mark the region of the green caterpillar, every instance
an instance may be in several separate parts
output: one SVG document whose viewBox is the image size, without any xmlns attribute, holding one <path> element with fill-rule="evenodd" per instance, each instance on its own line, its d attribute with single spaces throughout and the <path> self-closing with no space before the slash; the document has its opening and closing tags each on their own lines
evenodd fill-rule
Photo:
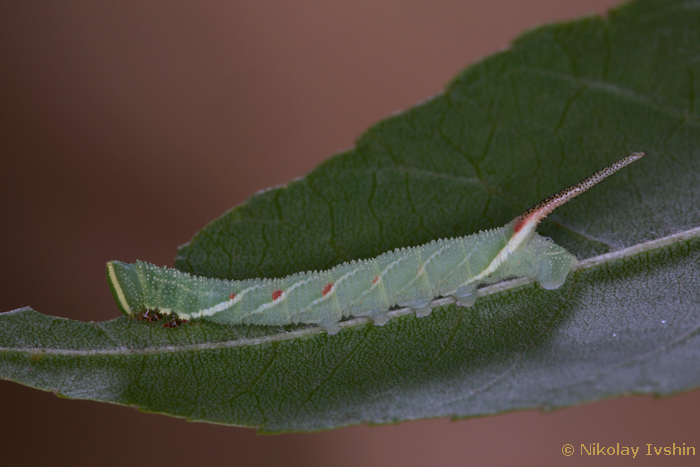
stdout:
<svg viewBox="0 0 700 467">
<path fill-rule="evenodd" d="M 107 263 L 107 276 L 115 301 L 125 315 L 145 319 L 173 314 L 177 320 L 203 319 L 228 324 L 283 325 L 297 323 L 309 323 L 321 325 L 331 334 L 339 332 L 338 322 L 347 317 L 369 316 L 378 325 L 386 324 L 388 310 L 395 305 L 413 308 L 419 318 L 431 313 L 430 303 L 436 296 L 453 296 L 463 307 L 475 304 L 478 285 L 498 282 L 509 277 L 528 277 L 536 279 L 544 289 L 555 289 L 561 286 L 577 259 L 563 248 L 535 233 L 536 225 L 556 208 L 564 204 L 622 168 L 646 156 L 645 152 L 631 154 L 578 183 L 543 201 L 502 227 L 467 236 L 435 241 L 416 247 L 396 249 L 372 259 L 347 262 L 325 271 L 304 272 L 277 279 L 264 278 L 232 281 L 197 276 L 139 261 L 133 264 L 114 261 Z"/>
</svg>

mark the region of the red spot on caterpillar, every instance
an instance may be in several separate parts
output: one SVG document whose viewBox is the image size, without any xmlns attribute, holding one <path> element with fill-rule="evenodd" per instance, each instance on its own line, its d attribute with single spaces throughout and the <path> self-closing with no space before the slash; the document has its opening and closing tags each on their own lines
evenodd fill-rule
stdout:
<svg viewBox="0 0 700 467">
<path fill-rule="evenodd" d="M 547 199 L 541 203 L 522 215 L 513 220 L 513 229 L 515 235 L 528 224 L 533 223 L 536 225 L 550 213 L 554 208 L 550 207 Z"/>
<path fill-rule="evenodd" d="M 233 300 L 235 298 L 236 294 L 234 293 L 233 293 L 229 295 L 229 300 Z"/>
<path fill-rule="evenodd" d="M 372 284 L 374 284 L 379 280 L 379 276 L 375 276 L 372 280 L 372 282 L 371 280 Z"/>
<path fill-rule="evenodd" d="M 322 295 L 324 296 L 332 290 L 334 284 L 333 283 L 329 283 L 325 285 L 322 290 Z"/>
<path fill-rule="evenodd" d="M 281 290 L 276 290 L 272 292 L 272 299 L 273 301 L 276 300 L 282 295 L 283 291 Z"/>
<path fill-rule="evenodd" d="M 514 233 L 518 233 L 527 223 L 527 219 L 517 219 L 515 222 L 513 227 Z"/>
</svg>

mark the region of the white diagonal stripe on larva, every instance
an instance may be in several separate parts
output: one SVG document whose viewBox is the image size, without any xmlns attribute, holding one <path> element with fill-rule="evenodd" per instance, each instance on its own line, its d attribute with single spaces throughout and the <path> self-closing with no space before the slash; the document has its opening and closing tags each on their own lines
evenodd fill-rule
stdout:
<svg viewBox="0 0 700 467">
<path fill-rule="evenodd" d="M 244 289 L 234 296 L 234 298 L 220 303 L 212 307 L 205 309 L 199 311 L 191 314 L 192 318 L 207 316 L 211 316 L 217 313 L 225 310 L 233 306 L 237 303 L 242 299 L 244 295 L 251 291 L 262 287 L 261 283 Z"/>
<path fill-rule="evenodd" d="M 470 259 L 473 252 L 476 248 L 473 248 L 472 250 L 466 253 L 463 260 L 454 268 L 447 273 L 451 274 L 455 271 L 464 266 L 464 264 L 468 262 Z M 459 241 L 464 241 L 465 237 L 459 237 Z M 471 268 L 470 266 L 470 273 L 472 273 Z M 467 280 L 471 279 L 471 277 L 467 279 Z"/>
<path fill-rule="evenodd" d="M 245 316 L 249 316 L 262 313 L 266 310 L 269 309 L 285 300 L 290 292 L 297 288 L 310 282 L 315 280 L 315 277 L 312 276 L 307 279 L 299 281 L 288 287 L 286 291 L 282 291 L 278 297 L 272 301 L 259 306 L 255 309 L 245 315 Z"/>
<path fill-rule="evenodd" d="M 348 272 L 339 278 L 334 284 L 334 288 L 339 285 L 346 279 L 351 276 L 355 275 L 360 269 L 359 267 Z"/>
<path fill-rule="evenodd" d="M 445 244 L 445 245 L 437 250 L 429 256 L 427 260 L 423 263 L 423 266 L 427 266 L 437 255 L 441 254 L 443 250 L 450 246 L 449 244 Z"/>
<path fill-rule="evenodd" d="M 377 280 L 373 282 L 370 288 L 361 293 L 358 299 L 359 299 L 366 295 L 370 293 L 376 288 L 378 288 L 382 281 L 383 277 L 387 274 L 390 269 L 394 267 L 405 258 L 401 257 L 394 261 L 387 266 L 380 274 L 376 276 Z"/>
<path fill-rule="evenodd" d="M 311 303 L 294 314 L 300 314 L 323 302 L 331 297 L 336 291 L 336 286 L 348 277 L 355 274 L 360 269 L 357 268 L 345 274 L 334 283 L 329 291 L 323 296 L 311 302 Z M 262 305 L 249 314 L 257 314 L 261 313 L 265 310 L 270 308 L 278 302 L 286 298 L 290 292 L 296 288 L 316 280 L 315 276 L 308 279 L 304 280 L 295 283 L 280 295 L 277 300 Z"/>
<path fill-rule="evenodd" d="M 235 303 L 236 296 L 234 299 L 230 299 L 226 301 L 220 303 L 212 307 L 198 311 L 199 312 L 192 313 L 192 318 L 196 318 L 206 316 L 211 316 L 217 313 L 227 309 L 233 306 Z"/>
<path fill-rule="evenodd" d="M 475 247 L 466 254 L 464 258 L 455 268 L 450 271 L 450 274 L 461 267 L 470 260 L 472 253 L 476 251 L 477 247 Z M 474 282 L 474 276 L 471 276 L 462 284 L 458 287 L 452 291 L 446 293 L 447 296 L 452 295 L 455 291 L 461 287 L 469 284 Z M 466 237 L 460 237 L 460 240 L 462 240 Z M 470 268 L 470 272 L 474 272 Z"/>
<path fill-rule="evenodd" d="M 359 267 L 346 273 L 333 283 L 330 290 L 323 296 L 313 301 L 307 306 L 301 309 L 297 314 L 301 314 L 314 307 L 335 295 L 337 287 L 345 280 L 350 277 L 355 275 L 360 269 Z"/>
<path fill-rule="evenodd" d="M 511 243 L 515 237 L 515 234 L 505 245 L 498 253 L 496 256 L 482 272 L 473 277 L 473 279 L 471 282 L 477 281 L 486 277 L 496 271 L 499 266 L 505 262 L 510 255 L 512 251 L 516 250 L 518 245 L 523 241 L 521 240 L 515 244 L 515 248 L 511 248 Z"/>
<path fill-rule="evenodd" d="M 445 244 L 445 245 L 437 250 L 429 256 L 427 260 L 423 263 L 419 269 L 419 271 L 414 279 L 415 280 L 417 280 L 420 275 L 423 274 L 427 276 L 426 268 L 431 261 L 440 254 L 447 248 L 448 248 L 449 244 Z"/>
<path fill-rule="evenodd" d="M 285 291 L 286 293 L 290 293 L 291 292 L 296 288 L 306 284 L 317 279 L 313 276 L 312 276 L 307 279 L 296 282 Z"/>
<path fill-rule="evenodd" d="M 429 262 L 451 244 L 447 244 L 440 248 L 432 254 L 429 257 L 418 269 L 418 273 L 405 285 L 398 291 L 400 292 L 408 288 L 421 278 L 422 275 L 427 277 L 426 273 L 425 266 L 427 266 Z"/>
<path fill-rule="evenodd" d="M 326 294 L 319 298 L 313 301 L 307 306 L 302 309 L 300 313 L 302 313 L 308 310 L 312 309 L 318 305 L 331 298 L 335 292 L 335 285 L 333 285 L 329 291 Z"/>
<path fill-rule="evenodd" d="M 286 291 L 282 291 L 277 298 L 271 301 L 260 306 L 251 312 L 246 315 L 247 316 L 264 313 L 262 312 L 273 307 L 277 305 L 286 299 L 287 295 Z"/>
<path fill-rule="evenodd" d="M 451 295 L 462 287 L 473 283 L 487 276 L 493 272 L 502 264 L 505 259 L 499 259 L 504 251 L 506 252 L 505 257 L 506 259 L 511 253 L 509 242 L 506 242 L 506 244 L 503 248 L 482 272 L 467 279 L 463 284 L 451 291 L 444 294 L 447 296 Z M 478 247 L 474 247 L 470 252 L 466 254 L 465 258 L 453 271 L 457 269 L 470 259 L 473 252 L 478 250 Z M 478 244 L 479 245 L 483 244 L 483 241 Z M 491 232 L 490 230 L 483 233 Z M 494 231 L 498 229 L 493 229 Z"/>
</svg>

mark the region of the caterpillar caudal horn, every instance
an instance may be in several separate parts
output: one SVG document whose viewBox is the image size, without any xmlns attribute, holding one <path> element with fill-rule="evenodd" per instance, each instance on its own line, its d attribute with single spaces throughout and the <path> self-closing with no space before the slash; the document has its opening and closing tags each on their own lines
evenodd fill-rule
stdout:
<svg viewBox="0 0 700 467">
<path fill-rule="evenodd" d="M 546 199 L 502 227 L 461 237 L 439 240 L 415 247 L 398 249 L 384 253 L 375 258 L 344 263 L 325 271 L 303 272 L 276 279 L 223 280 L 197 276 L 139 261 L 132 264 L 115 261 L 107 262 L 107 276 L 115 301 L 125 315 L 153 321 L 166 314 L 175 317 L 166 326 L 193 319 L 203 319 L 225 324 L 278 325 L 309 323 L 321 325 L 332 335 L 340 330 L 338 323 L 345 317 L 369 316 L 378 326 L 386 323 L 389 309 L 398 305 L 412 307 L 418 317 L 430 315 L 430 302 L 437 296 L 453 296 L 463 307 L 475 304 L 478 285 L 497 282 L 510 277 L 528 277 L 536 279 L 544 289 L 555 289 L 561 286 L 577 259 L 563 248 L 536 233 L 536 226 L 555 209 L 588 190 L 622 168 L 644 157 L 646 152 L 638 152 L 627 156 L 578 183 Z"/>
</svg>

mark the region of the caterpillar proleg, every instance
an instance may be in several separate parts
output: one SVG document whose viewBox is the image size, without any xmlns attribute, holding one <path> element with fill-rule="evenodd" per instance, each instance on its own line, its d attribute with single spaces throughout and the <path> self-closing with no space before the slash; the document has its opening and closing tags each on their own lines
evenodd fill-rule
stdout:
<svg viewBox="0 0 700 467">
<path fill-rule="evenodd" d="M 330 335 L 339 331 L 338 322 L 347 317 L 369 316 L 378 326 L 387 322 L 387 312 L 395 305 L 411 307 L 419 318 L 430 314 L 430 302 L 437 296 L 453 296 L 463 307 L 475 304 L 478 285 L 497 282 L 510 277 L 531 277 L 546 289 L 556 289 L 562 285 L 577 259 L 563 248 L 536 233 L 537 224 L 555 209 L 594 186 L 620 169 L 645 156 L 645 151 L 627 156 L 578 183 L 546 199 L 502 227 L 466 236 L 439 240 L 415 247 L 398 249 L 384 253 L 375 258 L 344 263 L 324 271 L 303 272 L 276 279 L 261 278 L 231 281 L 197 276 L 139 261 L 132 264 L 115 261 L 107 262 L 107 276 L 115 301 L 125 315 L 145 319 L 171 314 L 179 320 L 203 319 L 226 324 L 282 325 L 301 323 L 322 325 Z"/>
</svg>

